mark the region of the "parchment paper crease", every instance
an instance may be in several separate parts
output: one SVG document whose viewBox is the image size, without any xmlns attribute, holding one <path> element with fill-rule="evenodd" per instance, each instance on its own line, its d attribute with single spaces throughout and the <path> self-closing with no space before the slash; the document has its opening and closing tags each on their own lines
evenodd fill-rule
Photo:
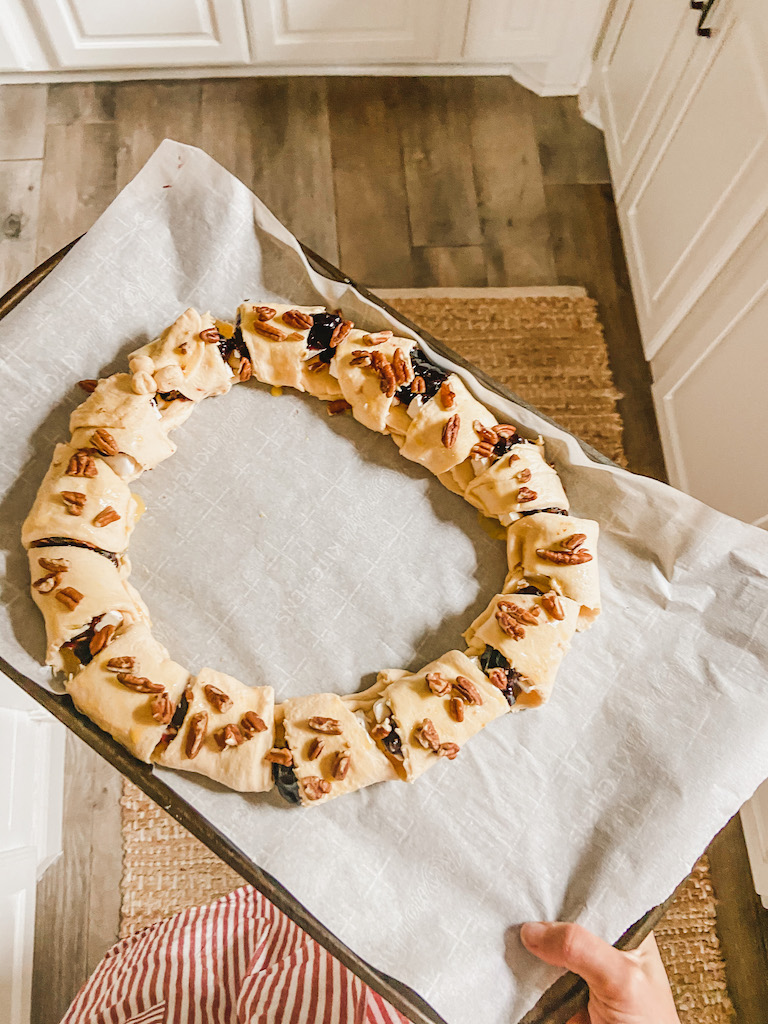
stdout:
<svg viewBox="0 0 768 1024">
<path fill-rule="evenodd" d="M 557 974 L 525 954 L 516 927 L 528 919 L 573 919 L 613 941 L 644 912 L 667 897 L 707 844 L 768 773 L 768 534 L 734 521 L 659 483 L 590 462 L 572 437 L 477 386 L 474 391 L 503 417 L 545 435 L 576 513 L 600 520 L 604 613 L 592 631 L 576 637 L 547 708 L 498 720 L 466 746 L 457 762 L 440 764 L 412 786 L 387 783 L 308 811 L 287 807 L 276 797 L 243 797 L 181 774 L 164 773 L 165 779 L 364 958 L 418 990 L 452 1024 L 516 1022 Z M 131 544 L 132 578 L 151 608 L 156 634 L 191 672 L 209 664 L 253 683 L 272 682 L 279 697 L 325 689 L 352 692 L 385 667 L 413 668 L 461 643 L 459 634 L 496 591 L 505 573 L 504 546 L 481 530 L 474 511 L 397 453 L 394 444 L 342 416 L 330 420 L 316 400 L 287 393 L 278 398 L 253 382 L 203 404 L 175 435 L 179 452 L 133 486 L 148 506 Z M 243 298 L 327 304 L 372 330 L 391 324 L 349 287 L 331 283 L 311 272 L 291 236 L 244 186 L 201 152 L 167 140 L 74 250 L 31 296 L 0 323 L 2 545 L 7 564 L 0 628 L 4 655 L 20 670 L 44 683 L 42 622 L 30 598 L 18 531 L 73 407 L 83 399 L 73 382 L 126 367 L 126 354 L 191 305 L 229 318 Z M 371 244 L 387 244 L 378 224 L 370 224 Z"/>
</svg>

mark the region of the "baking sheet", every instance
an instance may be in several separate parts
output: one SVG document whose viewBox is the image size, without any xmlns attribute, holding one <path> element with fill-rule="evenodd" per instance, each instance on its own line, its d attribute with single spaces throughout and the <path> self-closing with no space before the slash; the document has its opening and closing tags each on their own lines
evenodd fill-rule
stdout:
<svg viewBox="0 0 768 1024">
<path fill-rule="evenodd" d="M 478 386 L 472 389 L 504 418 L 545 435 L 575 511 L 601 521 L 601 571 L 605 612 L 592 631 L 576 637 L 547 708 L 495 722 L 463 750 L 459 763 L 442 763 L 412 786 L 388 783 L 314 809 L 287 808 L 275 795 L 243 797 L 186 775 L 163 772 L 162 777 L 366 960 L 414 987 L 450 1022 L 507 1021 L 519 1019 L 558 974 L 525 954 L 516 932 L 520 921 L 542 918 L 574 919 L 613 941 L 635 920 L 670 893 L 714 834 L 768 774 L 768 601 L 768 537 L 654 481 L 590 462 L 572 437 Z M 381 667 L 413 668 L 461 642 L 459 634 L 498 588 L 505 571 L 504 547 L 480 528 L 475 512 L 398 454 L 393 444 L 344 417 L 328 419 L 321 402 L 250 383 L 207 403 L 174 435 L 179 452 L 133 486 L 149 507 L 132 540 L 133 578 L 153 613 L 156 634 L 192 672 L 210 664 L 252 683 L 271 682 L 279 697 L 325 689 L 347 692 L 367 684 Z M 69 412 L 83 398 L 72 382 L 126 367 L 126 355 L 191 304 L 226 317 L 244 297 L 342 306 L 346 315 L 372 330 L 390 325 L 386 315 L 348 288 L 311 273 L 294 240 L 244 186 L 199 151 L 167 141 L 70 255 L 0 326 L 4 419 L 0 477 L 5 578 L 0 634 L 4 654 L 19 670 L 45 684 L 43 626 L 30 597 L 18 532 L 57 441 L 65 438 Z"/>
</svg>

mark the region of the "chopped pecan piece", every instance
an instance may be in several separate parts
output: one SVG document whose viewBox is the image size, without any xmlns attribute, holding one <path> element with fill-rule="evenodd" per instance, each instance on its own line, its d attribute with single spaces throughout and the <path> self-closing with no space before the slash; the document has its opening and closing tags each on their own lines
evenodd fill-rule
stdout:
<svg viewBox="0 0 768 1024">
<path fill-rule="evenodd" d="M 188 759 L 193 759 L 199 752 L 202 746 L 208 726 L 208 712 L 198 712 L 191 716 L 185 742 L 185 754 Z"/>
<path fill-rule="evenodd" d="M 107 457 L 119 454 L 119 447 L 112 434 L 104 428 L 98 428 L 91 437 L 91 443 L 99 453 Z"/>
<path fill-rule="evenodd" d="M 293 760 L 291 752 L 288 748 L 272 747 L 264 756 L 267 761 L 289 767 L 293 765 Z"/>
<path fill-rule="evenodd" d="M 320 755 L 324 748 L 324 741 L 319 737 L 315 737 L 310 743 L 308 749 L 307 756 L 309 761 L 316 760 Z"/>
<path fill-rule="evenodd" d="M 254 311 L 257 321 L 262 322 L 267 321 L 276 316 L 276 309 L 266 306 L 254 307 Z"/>
<path fill-rule="evenodd" d="M 414 374 L 410 360 L 404 353 L 402 348 L 397 348 L 394 353 L 392 359 L 392 366 L 396 382 L 398 387 L 410 382 L 413 378 Z"/>
<path fill-rule="evenodd" d="M 246 739 L 252 738 L 261 732 L 266 731 L 268 727 L 264 721 L 256 712 L 249 710 L 244 713 L 240 721 L 240 730 Z"/>
<path fill-rule="evenodd" d="M 331 769 L 331 774 L 332 778 L 339 781 L 345 778 L 351 766 L 351 754 L 347 751 L 338 751 L 334 759 Z"/>
<path fill-rule="evenodd" d="M 531 479 L 532 474 L 530 469 L 526 467 L 522 470 L 519 471 L 516 475 L 516 480 L 521 483 L 528 483 Z"/>
<path fill-rule="evenodd" d="M 344 399 L 334 399 L 336 400 L 329 401 L 326 408 L 327 414 L 330 416 L 342 414 L 352 409 L 352 406 Z"/>
<path fill-rule="evenodd" d="M 75 516 L 81 516 L 83 512 L 86 500 L 86 496 L 83 492 L 66 491 L 62 491 L 61 496 L 62 500 L 67 508 L 68 513 Z"/>
<path fill-rule="evenodd" d="M 106 664 L 106 668 L 115 672 L 132 672 L 136 666 L 136 658 L 129 656 L 121 656 L 109 660 Z"/>
<path fill-rule="evenodd" d="M 233 701 L 229 696 L 218 688 L 210 684 L 206 684 L 203 688 L 203 691 L 210 704 L 219 712 L 227 712 L 233 705 Z"/>
<path fill-rule="evenodd" d="M 74 588 L 68 587 L 58 591 L 55 596 L 58 601 L 66 606 L 70 611 L 74 609 L 83 598 L 82 594 Z"/>
<path fill-rule="evenodd" d="M 70 564 L 69 560 L 62 558 L 51 559 L 42 557 L 38 559 L 39 566 L 48 573 L 62 573 L 66 571 L 70 568 Z"/>
<path fill-rule="evenodd" d="M 412 394 L 425 394 L 426 390 L 426 385 L 422 376 L 419 375 L 414 377 L 410 389 Z"/>
<path fill-rule="evenodd" d="M 151 714 L 153 718 L 160 723 L 166 725 L 170 724 L 174 714 L 175 708 L 167 692 L 165 691 L 152 699 L 151 704 Z"/>
<path fill-rule="evenodd" d="M 286 333 L 270 323 L 257 319 L 253 325 L 253 329 L 273 341 L 284 341 L 287 337 Z"/>
<path fill-rule="evenodd" d="M 97 527 L 104 527 L 113 523 L 121 519 L 119 514 L 112 506 L 108 506 L 95 516 L 93 520 L 93 525 Z"/>
<path fill-rule="evenodd" d="M 58 573 L 52 573 L 37 580 L 32 583 L 33 588 L 39 592 L 45 594 L 49 593 L 61 583 L 61 575 Z"/>
<path fill-rule="evenodd" d="M 495 433 L 497 434 L 499 438 L 509 438 L 515 436 L 517 433 L 516 427 L 510 424 L 497 424 L 494 428 Z"/>
<path fill-rule="evenodd" d="M 582 548 L 574 551 L 568 550 L 557 551 L 544 549 L 536 549 L 536 553 L 539 558 L 561 565 L 576 565 L 585 563 L 592 560 L 592 555 L 586 550 Z"/>
<path fill-rule="evenodd" d="M 329 340 L 329 347 L 334 348 L 340 344 L 348 335 L 354 326 L 354 322 L 347 320 L 342 320 L 333 331 Z"/>
<path fill-rule="evenodd" d="M 459 697 L 452 697 L 449 702 L 449 710 L 452 717 L 458 722 L 462 722 L 464 719 L 464 701 Z"/>
<path fill-rule="evenodd" d="M 476 685 L 469 679 L 462 675 L 458 675 L 454 681 L 453 688 L 465 703 L 473 705 L 483 705 L 483 699 Z"/>
<path fill-rule="evenodd" d="M 454 760 L 457 756 L 460 750 L 459 745 L 454 742 L 446 742 L 439 745 L 437 752 L 438 756 L 442 757 L 446 757 L 450 760 Z"/>
<path fill-rule="evenodd" d="M 553 590 L 541 597 L 541 605 L 552 618 L 559 620 L 564 620 L 565 614 L 563 607 L 557 594 Z"/>
<path fill-rule="evenodd" d="M 520 460 L 520 456 L 516 453 L 512 453 L 509 457 L 509 462 L 510 466 L 513 462 Z"/>
<path fill-rule="evenodd" d="M 94 656 L 105 648 L 110 643 L 116 632 L 116 626 L 112 624 L 108 624 L 95 631 L 89 643 L 89 652 Z"/>
<path fill-rule="evenodd" d="M 356 367 L 363 366 L 367 366 L 371 365 L 372 360 L 370 351 L 359 349 L 352 352 L 352 357 L 350 360 L 350 366 Z"/>
<path fill-rule="evenodd" d="M 497 609 L 495 617 L 501 630 L 507 635 L 516 640 L 522 639 L 526 636 L 525 629 L 522 625 L 501 609 Z"/>
<path fill-rule="evenodd" d="M 451 409 L 455 404 L 455 393 L 447 380 L 446 380 L 441 383 L 439 391 L 439 397 L 444 409 Z"/>
<path fill-rule="evenodd" d="M 245 357 L 241 357 L 240 359 L 238 371 L 237 375 L 240 382 L 245 382 L 252 378 L 252 364 L 250 360 Z"/>
<path fill-rule="evenodd" d="M 391 339 L 393 336 L 393 331 L 385 330 L 370 334 L 366 334 L 360 339 L 363 344 L 372 345 L 380 344 Z"/>
<path fill-rule="evenodd" d="M 282 314 L 282 320 L 289 326 L 298 330 L 307 330 L 311 329 L 314 323 L 313 317 L 296 309 L 290 309 Z"/>
<path fill-rule="evenodd" d="M 441 440 L 444 447 L 449 448 L 453 447 L 458 437 L 460 426 L 460 416 L 457 414 L 453 414 L 446 423 L 442 431 Z"/>
<path fill-rule="evenodd" d="M 164 685 L 161 683 L 154 682 L 145 677 L 137 676 L 131 673 L 121 672 L 117 672 L 117 679 L 122 685 L 136 693 L 151 694 L 156 694 L 164 692 Z"/>
<path fill-rule="evenodd" d="M 238 726 L 234 724 L 228 724 L 217 731 L 212 735 L 221 752 L 228 747 L 233 747 L 241 745 L 246 742 L 246 738 L 242 733 Z"/>
<path fill-rule="evenodd" d="M 89 394 L 94 392 L 99 383 L 99 379 L 86 379 L 78 381 L 78 386 L 84 391 Z"/>
<path fill-rule="evenodd" d="M 538 496 L 536 492 L 524 486 L 517 491 L 517 503 L 527 503 L 531 501 L 536 500 Z"/>
<path fill-rule="evenodd" d="M 216 344 L 223 339 L 216 327 L 213 327 L 206 328 L 199 333 L 200 339 L 206 343 L 212 343 Z"/>
<path fill-rule="evenodd" d="M 585 534 L 581 533 L 577 533 L 565 539 L 561 543 L 562 547 L 571 551 L 575 550 L 581 547 L 587 539 Z"/>
<path fill-rule="evenodd" d="M 437 696 L 445 696 L 450 692 L 451 684 L 449 680 L 439 672 L 431 672 L 426 674 L 426 681 L 429 688 L 432 693 Z"/>
<path fill-rule="evenodd" d="M 495 686 L 502 691 L 506 690 L 508 683 L 506 672 L 501 668 L 495 668 L 489 670 L 487 674 L 489 681 Z"/>
<path fill-rule="evenodd" d="M 390 734 L 392 730 L 392 726 L 389 720 L 385 720 L 384 722 L 376 724 L 371 729 L 371 735 L 373 738 L 378 740 L 383 739 Z"/>
<path fill-rule="evenodd" d="M 497 606 L 502 612 L 508 615 L 516 621 L 525 625 L 538 625 L 539 608 L 535 605 L 529 608 L 523 607 L 513 602 L 506 600 L 500 600 Z"/>
<path fill-rule="evenodd" d="M 65 475 L 88 478 L 92 478 L 96 477 L 98 472 L 96 463 L 93 457 L 85 451 L 77 451 L 70 458 Z"/>
<path fill-rule="evenodd" d="M 342 728 L 338 720 L 331 718 L 316 716 L 309 718 L 307 723 L 310 729 L 326 734 L 339 735 L 342 733 Z"/>
<path fill-rule="evenodd" d="M 495 430 L 487 427 L 479 420 L 473 420 L 473 428 L 475 432 L 480 438 L 483 441 L 489 444 L 494 445 L 498 443 L 499 437 Z"/>
<path fill-rule="evenodd" d="M 494 454 L 494 445 L 487 442 L 479 442 L 474 445 L 470 451 L 470 455 L 477 458 L 492 458 Z"/>
<path fill-rule="evenodd" d="M 439 737 L 436 729 L 432 721 L 427 718 L 415 729 L 415 737 L 422 747 L 437 752 L 440 745 Z"/>
<path fill-rule="evenodd" d="M 318 358 L 308 361 L 305 365 L 307 372 L 314 373 L 318 373 L 328 369 L 328 364 Z"/>
<path fill-rule="evenodd" d="M 307 798 L 312 801 L 317 800 L 331 791 L 331 783 L 318 777 L 309 776 L 301 780 L 304 791 Z"/>
</svg>

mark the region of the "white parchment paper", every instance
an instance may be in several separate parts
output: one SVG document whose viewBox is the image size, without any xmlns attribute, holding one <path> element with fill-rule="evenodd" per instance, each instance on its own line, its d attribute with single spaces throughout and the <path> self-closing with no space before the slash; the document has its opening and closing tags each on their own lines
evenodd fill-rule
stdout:
<svg viewBox="0 0 768 1024">
<path fill-rule="evenodd" d="M 457 763 L 442 762 L 413 786 L 390 783 L 311 809 L 288 808 L 278 797 L 237 795 L 189 774 L 162 772 L 168 782 L 365 959 L 418 990 L 452 1024 L 516 1022 L 558 974 L 529 957 L 518 940 L 519 922 L 540 919 L 575 919 L 611 941 L 673 890 L 708 842 L 768 774 L 768 534 L 734 521 L 659 483 L 589 461 L 572 437 L 466 379 L 477 395 L 502 417 L 545 435 L 576 514 L 600 520 L 604 613 L 592 630 L 575 638 L 547 708 L 497 720 L 463 749 Z M 461 642 L 460 633 L 500 586 L 505 572 L 505 547 L 480 528 L 475 511 L 398 453 L 393 443 L 345 417 L 327 418 L 322 402 L 289 392 L 278 398 L 253 381 L 202 405 L 174 436 L 179 452 L 134 485 L 149 509 L 131 540 L 132 577 L 152 611 L 156 634 L 191 672 L 209 664 L 253 684 L 271 682 L 279 697 L 322 690 L 351 691 L 369 683 L 381 667 L 415 668 Z M 73 382 L 126 368 L 126 356 L 190 305 L 230 318 L 243 298 L 336 306 L 369 330 L 392 324 L 349 287 L 329 282 L 310 271 L 292 237 L 244 186 L 201 152 L 167 140 L 85 237 L 34 293 L 0 323 L 2 548 L 6 563 L 0 634 L 4 656 L 20 670 L 45 684 L 43 624 L 28 593 L 28 571 L 18 534 L 57 441 L 66 439 L 68 414 L 83 399 Z"/>
</svg>

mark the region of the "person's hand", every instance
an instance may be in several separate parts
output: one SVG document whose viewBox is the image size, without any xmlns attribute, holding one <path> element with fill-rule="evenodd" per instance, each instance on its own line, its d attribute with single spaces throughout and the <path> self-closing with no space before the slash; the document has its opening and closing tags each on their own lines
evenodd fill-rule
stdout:
<svg viewBox="0 0 768 1024">
<path fill-rule="evenodd" d="M 521 930 L 522 943 L 531 953 L 550 965 L 564 968 L 579 975 L 586 981 L 590 991 L 588 1010 L 583 1010 L 571 1019 L 567 1024 L 680 1024 L 666 972 L 652 932 L 634 951 L 621 952 L 577 924 L 569 923 L 525 923 Z"/>
</svg>

